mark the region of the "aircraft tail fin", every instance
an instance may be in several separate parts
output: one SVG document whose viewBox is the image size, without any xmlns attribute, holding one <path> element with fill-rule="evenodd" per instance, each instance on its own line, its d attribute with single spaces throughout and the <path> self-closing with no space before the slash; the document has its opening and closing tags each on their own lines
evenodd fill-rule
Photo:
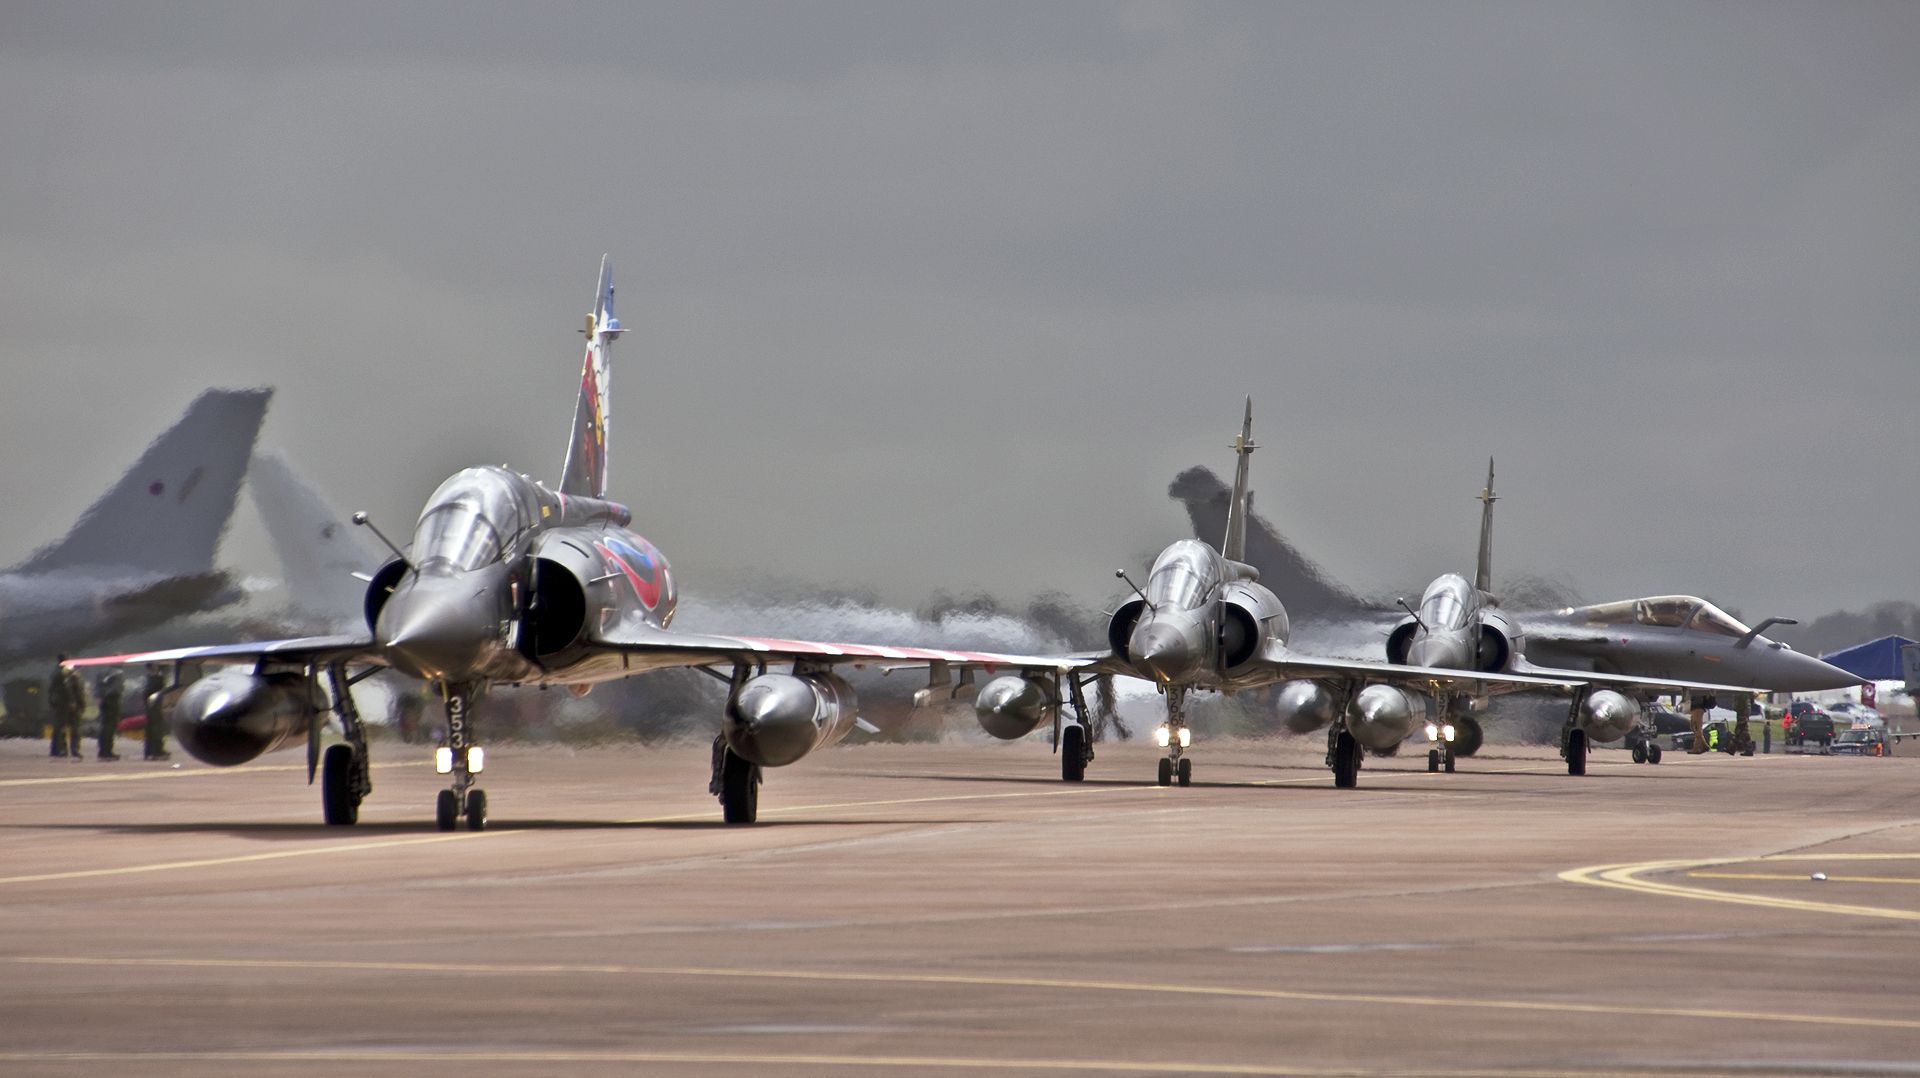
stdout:
<svg viewBox="0 0 1920 1078">
<path fill-rule="evenodd" d="M 195 400 L 180 419 L 155 439 L 115 486 L 93 503 L 63 538 L 40 549 L 18 568 L 25 572 L 44 572 L 78 567 L 113 566 L 180 575 L 211 573 L 218 543 L 228 524 L 272 390 L 259 388 L 243 390 L 208 390 Z"/>
<path fill-rule="evenodd" d="M 604 499 L 607 489 L 607 429 L 609 418 L 609 362 L 611 342 L 625 332 L 614 313 L 614 289 L 610 256 L 603 256 L 593 308 L 582 331 L 587 341 L 581 384 L 560 490 L 564 494 Z"/>
<path fill-rule="evenodd" d="M 1253 442 L 1251 432 L 1252 411 L 1250 395 L 1246 400 L 1242 430 L 1231 447 L 1236 453 L 1236 466 L 1234 482 L 1229 503 L 1226 531 L 1222 547 L 1222 554 L 1231 561 L 1244 562 L 1250 495 L 1248 489 L 1250 454 L 1259 446 Z"/>
<path fill-rule="evenodd" d="M 361 622 L 366 586 L 352 574 L 374 572 L 388 556 L 364 530 L 355 527 L 278 454 L 262 451 L 254 454 L 248 483 L 250 493 L 281 564 L 291 604 L 301 612 L 346 628 Z"/>
<path fill-rule="evenodd" d="M 1493 505 L 1497 499 L 1493 489 L 1494 461 L 1490 456 L 1486 485 L 1479 497 L 1483 505 L 1475 582 L 1475 586 L 1480 592 L 1491 593 L 1491 576 Z"/>
</svg>

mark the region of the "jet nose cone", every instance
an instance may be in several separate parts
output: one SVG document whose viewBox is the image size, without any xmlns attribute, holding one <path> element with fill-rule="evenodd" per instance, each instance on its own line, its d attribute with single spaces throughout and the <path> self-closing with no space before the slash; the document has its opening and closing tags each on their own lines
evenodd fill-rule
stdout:
<svg viewBox="0 0 1920 1078">
<path fill-rule="evenodd" d="M 1845 670 L 1810 655 L 1784 651 L 1776 654 L 1790 655 L 1793 661 L 1792 670 L 1797 683 L 1792 686 L 1792 691 L 1806 692 L 1855 687 L 1864 684 L 1863 679 Z"/>
<path fill-rule="evenodd" d="M 490 589 L 480 580 L 417 578 L 398 589 L 381 611 L 376 639 L 396 667 L 421 678 L 433 680 L 459 680 L 477 676 L 486 659 L 498 628 Z"/>
<path fill-rule="evenodd" d="M 1418 635 L 1408 647 L 1407 660 L 1408 665 L 1446 669 L 1464 669 L 1471 665 L 1471 655 L 1462 634 L 1429 632 Z"/>
<path fill-rule="evenodd" d="M 1147 676 L 1164 684 L 1180 681 L 1196 671 L 1201 659 L 1196 632 L 1188 626 L 1161 619 L 1156 619 L 1140 626 L 1132 635 L 1129 642 L 1129 654 L 1136 666 Z"/>
</svg>

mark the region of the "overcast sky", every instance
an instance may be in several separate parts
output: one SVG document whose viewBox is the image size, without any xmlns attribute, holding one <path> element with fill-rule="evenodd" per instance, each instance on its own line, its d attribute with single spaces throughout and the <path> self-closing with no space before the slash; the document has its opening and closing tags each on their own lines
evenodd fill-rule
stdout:
<svg viewBox="0 0 1920 1078">
<path fill-rule="evenodd" d="M 613 254 L 626 335 L 614 357 L 611 483 L 693 593 L 740 588 L 760 576 L 852 587 L 908 604 L 934 590 L 1108 597 L 1113 569 L 1179 535 L 1186 520 L 1166 484 L 1196 462 L 1225 472 L 1242 396 L 1255 398 L 1259 508 L 1335 577 L 1365 592 L 1401 588 L 1470 563 L 1486 456 L 1500 458 L 1497 568 L 1565 578 L 1591 600 L 1677 590 L 1709 594 L 1755 618 L 1919 597 L 1920 4 L 726 4 L 679 5 L 0 5 L 0 505 L 0 564 L 54 536 L 205 386 L 267 384 L 278 390 L 263 436 L 336 499 L 404 532 L 438 479 L 464 463 L 503 462 L 557 480 L 598 257 Z M 257 523 L 238 521 L 228 560 L 253 573 L 276 572 Z"/>
</svg>

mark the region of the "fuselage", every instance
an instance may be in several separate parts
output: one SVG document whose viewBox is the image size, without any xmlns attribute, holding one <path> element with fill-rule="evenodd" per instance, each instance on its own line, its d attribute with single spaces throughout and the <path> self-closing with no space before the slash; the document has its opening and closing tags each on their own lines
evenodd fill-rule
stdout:
<svg viewBox="0 0 1920 1078">
<path fill-rule="evenodd" d="M 587 639 L 592 632 L 639 624 L 662 628 L 671 622 L 678 597 L 667 560 L 644 538 L 626 528 L 631 512 L 615 502 L 563 495 L 504 467 L 477 467 L 455 473 L 434 492 L 420 515 L 406 562 L 390 562 L 369 588 L 368 614 L 375 641 L 396 668 L 431 681 L 567 681 L 574 666 L 588 656 Z"/>
<path fill-rule="evenodd" d="M 1172 543 L 1161 552 L 1150 570 L 1144 598 L 1122 606 L 1115 619 L 1132 619 L 1130 625 L 1117 622 L 1109 637 L 1140 676 L 1161 685 L 1212 688 L 1231 687 L 1234 671 L 1256 655 L 1267 641 L 1287 642 L 1291 629 L 1284 607 L 1272 592 L 1259 584 L 1254 568 L 1226 558 L 1206 542 L 1190 538 Z"/>
</svg>

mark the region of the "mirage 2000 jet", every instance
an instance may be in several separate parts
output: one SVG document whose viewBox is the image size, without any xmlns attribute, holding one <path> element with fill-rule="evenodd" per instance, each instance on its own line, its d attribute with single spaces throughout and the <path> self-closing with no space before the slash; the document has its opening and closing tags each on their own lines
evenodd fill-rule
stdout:
<svg viewBox="0 0 1920 1078">
<path fill-rule="evenodd" d="M 1107 653 L 1059 658 L 991 681 L 979 688 L 975 702 L 977 717 L 988 733 L 1007 740 L 1025 736 L 1046 721 L 1062 722 L 1062 687 L 1079 720 L 1058 729 L 1063 779 L 1079 781 L 1093 756 L 1084 688 L 1103 674 L 1132 677 L 1152 682 L 1166 699 L 1167 719 L 1153 735 L 1166 754 L 1158 763 L 1157 782 L 1186 786 L 1191 782 L 1190 731 L 1185 722 L 1185 697 L 1195 689 L 1233 693 L 1296 680 L 1308 690 L 1294 705 L 1314 713 L 1329 730 L 1329 761 L 1338 787 L 1355 787 L 1365 748 L 1382 751 L 1398 745 L 1412 731 L 1413 705 L 1422 695 L 1561 686 L 1561 681 L 1511 673 L 1326 658 L 1301 653 L 1290 648 L 1290 620 L 1280 597 L 1260 583 L 1258 570 L 1245 562 L 1249 456 L 1257 447 L 1252 439 L 1252 406 L 1249 398 L 1239 436 L 1231 443 L 1237 462 L 1224 539 L 1219 549 L 1197 538 L 1170 543 L 1154 561 L 1144 589 L 1110 615 Z M 945 668 L 933 665 L 930 691 L 944 686 Z"/>
<path fill-rule="evenodd" d="M 442 830 L 485 827 L 487 799 L 474 783 L 486 760 L 475 736 L 475 705 L 491 685 L 562 685 L 576 688 L 670 667 L 699 667 L 730 686 L 714 748 L 712 783 L 728 823 L 754 822 L 762 768 L 785 765 L 843 738 L 857 723 L 855 694 L 834 669 L 843 664 L 954 664 L 966 669 L 1046 666 L 1044 658 L 965 651 L 691 634 L 671 630 L 677 590 L 665 557 L 628 527 L 631 511 L 606 497 L 609 347 L 624 331 L 615 314 L 611 266 L 604 259 L 588 323 L 586 355 L 563 479 L 557 489 L 501 466 L 459 470 L 432 493 L 418 519 L 411 544 L 373 572 L 365 593 L 366 633 L 180 649 L 73 661 L 72 665 L 159 663 L 220 665 L 224 668 L 169 694 L 168 718 L 181 747 L 206 763 L 231 766 L 305 739 L 310 782 L 319 771 L 324 819 L 331 824 L 353 824 L 371 785 L 365 732 L 350 691 L 353 683 L 386 666 L 424 680 L 446 705 L 446 741 L 436 750 L 436 768 L 451 779 L 436 800 L 436 822 Z M 324 707 L 333 710 L 346 739 L 320 752 Z"/>
<path fill-rule="evenodd" d="M 1758 692 L 1809 692 L 1858 685 L 1854 675 L 1761 635 L 1771 625 L 1795 623 L 1775 616 L 1750 629 L 1706 600 L 1686 595 L 1668 595 L 1524 614 L 1504 612 L 1491 588 L 1493 464 L 1490 459 L 1486 486 L 1481 493 L 1482 517 L 1476 579 L 1471 583 L 1459 574 L 1445 573 L 1429 583 L 1418 608 L 1392 630 L 1385 645 L 1388 661 L 1566 680 L 1573 697 L 1562 736 L 1569 774 L 1584 774 L 1589 743 L 1623 738 L 1647 722 L 1642 702 L 1666 693 L 1691 696 L 1695 723 L 1718 695 L 1734 697 L 1736 714 L 1746 715 L 1750 698 Z M 1470 756 L 1480 746 L 1481 732 L 1467 696 L 1441 697 L 1440 714 L 1429 726 L 1429 769 L 1453 771 L 1455 756 Z M 1650 736 L 1634 740 L 1635 762 L 1659 763 L 1660 749 Z"/>
</svg>

